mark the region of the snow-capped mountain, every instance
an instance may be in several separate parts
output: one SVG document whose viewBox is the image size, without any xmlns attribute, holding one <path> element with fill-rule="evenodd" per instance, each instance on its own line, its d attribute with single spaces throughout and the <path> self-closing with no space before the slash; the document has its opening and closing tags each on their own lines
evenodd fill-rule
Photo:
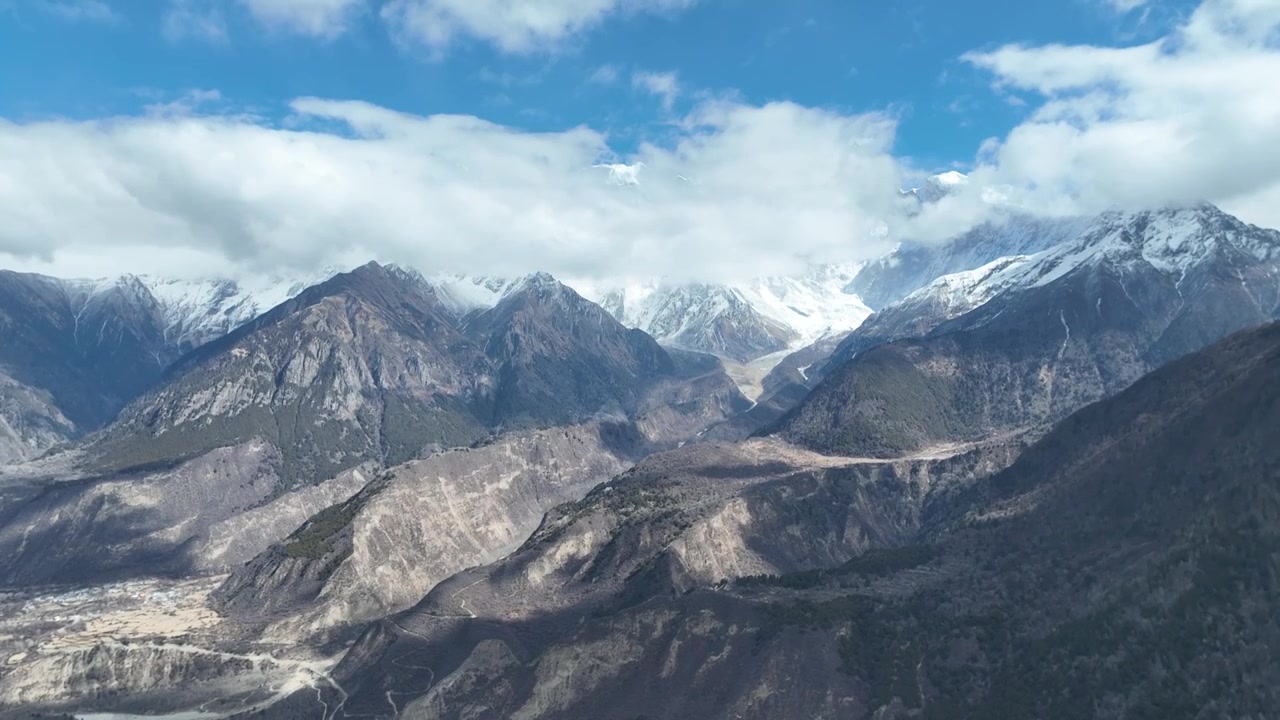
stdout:
<svg viewBox="0 0 1280 720">
<path fill-rule="evenodd" d="M 337 272 L 328 269 L 316 274 L 241 280 L 183 280 L 130 275 L 101 279 L 68 279 L 0 271 L 0 326 L 9 329 L 0 345 L 0 463 L 33 458 L 56 444 L 93 431 L 110 421 L 123 406 L 152 386 L 168 366 L 184 354 L 222 336 Z"/>
<path fill-rule="evenodd" d="M 441 273 L 425 279 L 435 290 L 441 302 L 456 314 L 460 316 L 472 311 L 493 308 L 512 290 L 519 280 L 490 276 Z"/>
<path fill-rule="evenodd" d="M 1273 263 L 1280 257 L 1280 233 L 1249 226 L 1207 204 L 1192 208 L 1136 213 L 1108 212 L 1093 220 L 1077 239 L 1057 245 L 1037 254 L 1003 257 L 974 270 L 943 276 L 905 298 L 899 305 L 911 308 L 927 301 L 946 317 L 958 317 L 1008 290 L 1043 286 L 1083 268 L 1109 265 L 1122 273 L 1148 268 L 1166 277 L 1180 294 L 1186 282 L 1216 260 Z M 1274 309 L 1279 300 L 1273 283 L 1265 297 L 1257 297 L 1259 308 Z M 1239 279 L 1247 291 L 1247 279 Z"/>
<path fill-rule="evenodd" d="M 969 184 L 970 180 L 968 176 L 957 171 L 950 171 L 927 177 L 922 186 L 903 191 L 904 194 L 914 196 L 923 203 L 935 202 Z"/>
<path fill-rule="evenodd" d="M 604 285 L 568 280 L 565 284 L 602 307 L 624 325 L 644 331 L 670 347 L 714 354 L 735 362 L 746 363 L 768 355 L 803 346 L 824 337 L 846 333 L 861 324 L 871 312 L 858 296 L 845 290 L 862 265 L 821 266 L 804 275 L 763 277 L 737 283 L 675 283 L 659 279 L 616 285 Z M 426 278 L 444 304 L 460 316 L 496 306 L 521 281 L 491 276 L 452 274 L 438 274 Z"/>
<path fill-rule="evenodd" d="M 1191 207 L 1139 212 L 1110 212 L 1097 217 L 1078 238 L 1032 255 L 1007 257 L 972 271 L 945 276 L 876 314 L 842 343 L 822 370 L 823 381 L 785 423 L 796 438 L 806 438 L 825 451 L 880 453 L 938 442 L 968 440 L 977 435 L 1017 431 L 1053 421 L 1124 388 L 1145 373 L 1239 330 L 1280 318 L 1280 232 L 1250 226 L 1208 204 Z M 831 427 L 857 427 L 834 436 Z"/>
<path fill-rule="evenodd" d="M 324 282 L 340 272 L 337 268 L 329 267 L 316 272 L 289 276 L 279 275 L 245 279 L 239 281 L 226 279 L 187 280 L 147 276 L 137 278 L 138 282 L 146 287 L 159 305 L 165 324 L 165 337 L 183 350 L 198 347 L 225 334 L 295 296 L 308 287 Z"/>
<path fill-rule="evenodd" d="M 1038 253 L 1078 237 L 1089 226 L 1088 218 L 1047 218 L 1016 214 L 991 220 L 948 241 L 938 244 L 904 243 L 887 256 L 866 264 L 847 286 L 845 291 L 858 295 L 873 309 L 882 309 L 943 276 L 976 269 L 1002 258 Z"/>
<path fill-rule="evenodd" d="M 715 354 L 739 362 L 749 362 L 764 356 L 807 345 L 825 336 L 847 332 L 861 324 L 871 312 L 858 296 L 845 291 L 860 265 L 823 266 L 799 277 L 763 277 L 744 282 L 724 284 L 671 283 L 658 280 L 605 290 L 596 294 L 597 301 L 624 324 L 644 330 L 669 346 Z"/>
</svg>

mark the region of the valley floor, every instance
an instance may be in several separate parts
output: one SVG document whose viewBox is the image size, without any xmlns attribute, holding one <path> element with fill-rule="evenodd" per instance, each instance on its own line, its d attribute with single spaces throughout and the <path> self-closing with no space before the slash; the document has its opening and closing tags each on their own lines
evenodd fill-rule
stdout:
<svg viewBox="0 0 1280 720">
<path fill-rule="evenodd" d="M 226 576 L 175 580 L 148 579 L 84 588 L 55 588 L 0 593 L 0 694 L 5 704 L 53 708 L 90 720 L 142 716 L 189 720 L 220 717 L 262 707 L 306 687 L 333 685 L 327 674 L 338 657 L 325 657 L 301 648 L 265 643 L 254 639 L 247 628 L 234 627 L 207 606 L 208 595 Z M 206 678 L 199 683 L 173 683 L 181 676 Z"/>
</svg>

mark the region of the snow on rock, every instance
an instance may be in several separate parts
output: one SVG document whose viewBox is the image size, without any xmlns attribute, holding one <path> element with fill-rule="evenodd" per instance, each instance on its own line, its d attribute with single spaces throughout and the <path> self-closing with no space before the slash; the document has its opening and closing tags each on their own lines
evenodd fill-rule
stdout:
<svg viewBox="0 0 1280 720">
<path fill-rule="evenodd" d="M 1016 214 L 986 222 L 942 244 L 904 243 L 887 256 L 868 263 L 845 289 L 861 297 L 874 309 L 882 309 L 927 286 L 937 278 L 982 267 L 1001 258 L 1035 254 L 1067 243 L 1079 237 L 1089 226 L 1089 220 L 1081 218 L 1044 218 Z"/>
<path fill-rule="evenodd" d="M 735 283 L 672 283 L 660 279 L 626 284 L 611 288 L 579 288 L 587 297 L 592 298 L 627 326 L 640 328 L 667 345 L 719 355 L 736 362 L 749 362 L 761 357 L 804 346 L 827 335 L 845 333 L 859 326 L 872 312 L 857 296 L 844 290 L 859 269 L 859 265 L 821 266 L 804 275 L 763 277 Z"/>
<path fill-rule="evenodd" d="M 1137 212 L 1107 212 L 1094 219 L 1078 237 L 1031 255 L 1017 255 L 997 259 L 977 269 L 943 276 L 905 298 L 899 305 L 922 305 L 927 299 L 932 307 L 945 309 L 947 317 L 956 317 L 982 305 L 1009 289 L 1045 286 L 1077 270 L 1104 264 L 1122 271 L 1138 265 L 1149 266 L 1180 285 L 1190 272 L 1211 262 L 1217 255 L 1237 253 L 1263 262 L 1280 260 L 1280 232 L 1249 226 L 1208 204 L 1193 207 Z"/>
<path fill-rule="evenodd" d="M 970 180 L 968 176 L 957 171 L 949 171 L 926 178 L 923 186 L 904 191 L 904 195 L 912 195 L 923 203 L 931 203 L 939 201 L 944 197 L 969 184 Z"/>
<path fill-rule="evenodd" d="M 427 281 L 435 290 L 441 301 L 459 316 L 474 310 L 492 308 L 509 293 L 518 280 L 497 277 L 442 273 L 428 277 Z"/>
<path fill-rule="evenodd" d="M 1029 256 L 1013 256 L 998 259 L 976 269 L 943 276 L 924 288 L 916 291 L 902 300 L 898 306 L 917 306 L 927 299 L 936 310 L 942 312 L 946 318 L 956 317 L 980 306 L 1012 284 L 1017 275 L 1017 271 L 1030 261 Z"/>
<path fill-rule="evenodd" d="M 190 280 L 145 276 L 136 279 L 148 289 L 160 307 L 166 322 L 166 335 L 169 341 L 188 348 L 197 347 L 223 335 L 297 295 L 307 288 L 321 283 L 338 274 L 337 268 L 328 267 L 314 273 L 294 276 L 277 275 L 247 278 L 240 281 L 225 279 L 204 279 Z"/>
</svg>

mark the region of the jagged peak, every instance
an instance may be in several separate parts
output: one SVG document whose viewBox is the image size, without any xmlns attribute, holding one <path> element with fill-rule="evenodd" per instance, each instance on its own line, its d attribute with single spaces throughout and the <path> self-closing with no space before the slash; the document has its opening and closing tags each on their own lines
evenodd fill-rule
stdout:
<svg viewBox="0 0 1280 720">
<path fill-rule="evenodd" d="M 335 275 L 332 280 L 349 279 L 347 280 L 385 281 L 414 286 L 430 287 L 430 282 L 418 271 L 392 263 L 383 264 L 376 261 L 370 261 L 353 269 L 349 272 Z"/>
<path fill-rule="evenodd" d="M 551 287 L 565 287 L 552 275 L 544 271 L 537 271 L 524 276 L 517 283 L 514 289 L 520 290 L 532 288 Z"/>
<path fill-rule="evenodd" d="M 1251 251 L 1259 251 L 1270 245 L 1280 244 L 1280 233 L 1251 226 L 1210 203 L 1202 202 L 1150 210 L 1131 211 L 1113 210 L 1101 214 L 1082 235 L 1082 241 L 1088 245 L 1113 240 L 1147 252 L 1157 252 L 1162 256 L 1191 254 L 1198 255 L 1211 250 L 1218 241 L 1235 242 L 1247 236 Z"/>
<path fill-rule="evenodd" d="M 540 271 L 526 275 L 513 283 L 498 305 L 529 300 L 540 302 L 563 302 L 592 304 L 573 289 L 561 282 L 549 273 Z"/>
<path fill-rule="evenodd" d="M 586 320 L 624 328 L 605 308 L 583 296 L 548 273 L 536 272 L 525 276 L 512 284 L 496 305 L 470 318 L 466 324 L 469 332 L 483 328 L 486 332 L 505 328 L 518 317 L 547 315 L 556 323 L 576 323 Z"/>
<path fill-rule="evenodd" d="M 393 266 L 389 265 L 385 266 L 375 260 L 371 260 L 353 269 L 347 274 L 374 274 L 379 275 L 384 274 Z"/>
</svg>

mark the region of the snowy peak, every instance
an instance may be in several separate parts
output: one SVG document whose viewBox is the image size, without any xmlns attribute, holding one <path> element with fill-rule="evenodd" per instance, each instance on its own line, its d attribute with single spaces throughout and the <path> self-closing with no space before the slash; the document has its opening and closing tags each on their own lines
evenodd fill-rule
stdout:
<svg viewBox="0 0 1280 720">
<path fill-rule="evenodd" d="M 548 273 L 538 272 L 523 277 L 509 284 L 497 304 L 468 321 L 468 327 L 517 325 L 532 319 L 536 324 L 559 328 L 568 333 L 576 333 L 581 327 L 606 328 L 622 332 L 626 329 L 607 311 Z"/>
<path fill-rule="evenodd" d="M 1017 271 L 1031 261 L 1029 256 L 1013 256 L 998 259 L 978 268 L 941 277 L 928 286 L 913 293 L 899 303 L 894 309 L 918 307 L 928 304 L 933 312 L 939 313 L 946 319 L 954 318 L 982 305 L 1004 289 L 1009 283 L 1011 277 L 1016 277 Z"/>
<path fill-rule="evenodd" d="M 226 279 L 207 279 L 187 280 L 146 276 L 138 278 L 158 304 L 165 320 L 166 336 L 170 342 L 185 349 L 193 349 L 224 335 L 301 293 L 305 289 L 328 280 L 338 274 L 337 268 L 328 267 L 316 272 L 294 276 L 273 275 L 237 281 Z"/>
<path fill-rule="evenodd" d="M 1208 204 L 1190 207 L 1137 212 L 1107 212 L 1089 221 L 1074 219 L 1051 221 L 1022 218 L 1014 225 L 982 227 L 940 247 L 905 247 L 865 269 L 853 283 L 853 288 L 891 301 L 837 348 L 823 368 L 825 374 L 866 349 L 897 339 L 925 336 L 947 323 L 948 333 L 960 327 L 979 328 L 1003 315 L 1006 321 L 1027 303 L 1055 306 L 1060 297 L 1073 298 L 1089 308 L 1096 322 L 1114 306 L 1117 312 L 1180 313 L 1198 319 L 1185 321 L 1185 330 L 1172 331 L 1158 352 L 1194 347 L 1197 341 L 1177 334 L 1196 331 L 1208 337 L 1217 325 L 1239 327 L 1273 318 L 1280 309 L 1280 232 L 1249 226 Z M 1232 306 L 1231 322 L 1200 318 Z M 923 281 L 923 285 L 899 300 L 892 295 Z M 1004 257 L 989 257 L 995 252 L 1008 252 Z"/>
<path fill-rule="evenodd" d="M 516 281 L 506 278 L 487 276 L 442 273 L 428 277 L 427 282 L 433 286 L 441 301 L 459 317 L 473 311 L 493 308 L 512 288 Z"/>
<path fill-rule="evenodd" d="M 1204 261 L 1217 253 L 1238 252 L 1261 261 L 1275 259 L 1280 241 L 1280 232 L 1250 226 L 1208 204 L 1202 204 L 1189 208 L 1136 213 L 1109 213 L 1102 216 L 1086 235 L 1104 252 L 1122 246 L 1137 252 L 1145 262 L 1166 273 L 1181 272 Z"/>
<path fill-rule="evenodd" d="M 523 293 L 554 294 L 568 289 L 553 276 L 546 272 L 536 272 L 525 276 L 516 281 L 508 294 Z"/>
<path fill-rule="evenodd" d="M 871 312 L 858 297 L 843 290 L 861 267 L 857 265 L 818 266 L 806 275 L 763 277 L 743 282 L 723 284 L 697 283 L 672 283 L 659 280 L 631 284 L 602 293 L 598 302 L 625 325 L 641 329 L 670 346 L 714 354 L 738 362 L 749 362 L 774 353 L 803 346 L 827 335 L 844 333 L 858 326 Z"/>
<path fill-rule="evenodd" d="M 1025 265 L 1002 275 L 999 281 L 1030 285 L 1045 285 L 1080 268 L 1107 264 L 1122 270 L 1142 266 L 1149 267 L 1181 283 L 1192 271 L 1220 258 L 1269 263 L 1280 257 L 1280 232 L 1250 226 L 1208 204 L 1202 204 L 1188 208 L 1135 212 L 1108 212 L 1098 217 L 1079 238 L 1036 255 Z"/>
<path fill-rule="evenodd" d="M 860 264 L 818 266 L 805 275 L 764 277 L 737 283 L 672 282 L 659 279 L 604 286 L 574 283 L 565 284 L 542 272 L 516 279 L 442 274 L 428 279 L 443 302 L 461 317 L 471 312 L 492 309 L 512 296 L 537 291 L 547 298 L 561 291 L 591 301 L 624 326 L 639 329 L 671 347 L 714 354 L 738 362 L 748 362 L 767 355 L 802 346 L 828 335 L 842 334 L 858 326 L 871 312 L 857 296 L 844 290 L 860 268 Z"/>
<path fill-rule="evenodd" d="M 946 242 L 939 244 L 905 243 L 888 256 L 867 264 L 845 288 L 847 292 L 858 295 L 873 309 L 882 309 L 946 275 L 976 269 L 1001 258 L 1039 253 L 1077 239 L 1091 224 L 1087 218 L 1044 218 L 1015 214 L 998 218 L 978 226 Z"/>
<path fill-rule="evenodd" d="M 927 177 L 922 186 L 913 188 L 904 192 L 904 194 L 913 196 L 923 203 L 931 203 L 936 202 L 969 184 L 970 180 L 968 176 L 957 171 L 949 171 Z"/>
<path fill-rule="evenodd" d="M 1188 208 L 1135 212 L 1108 212 L 1096 218 L 1075 238 L 1032 254 L 1003 256 L 974 269 L 944 275 L 882 311 L 885 316 L 929 315 L 937 320 L 956 318 L 1007 292 L 1049 285 L 1074 273 L 1107 268 L 1112 275 L 1122 278 L 1139 274 L 1163 276 L 1180 293 L 1188 279 L 1214 267 L 1223 267 L 1228 274 L 1239 274 L 1242 267 L 1280 262 L 1280 232 L 1250 226 L 1208 204 Z"/>
</svg>

